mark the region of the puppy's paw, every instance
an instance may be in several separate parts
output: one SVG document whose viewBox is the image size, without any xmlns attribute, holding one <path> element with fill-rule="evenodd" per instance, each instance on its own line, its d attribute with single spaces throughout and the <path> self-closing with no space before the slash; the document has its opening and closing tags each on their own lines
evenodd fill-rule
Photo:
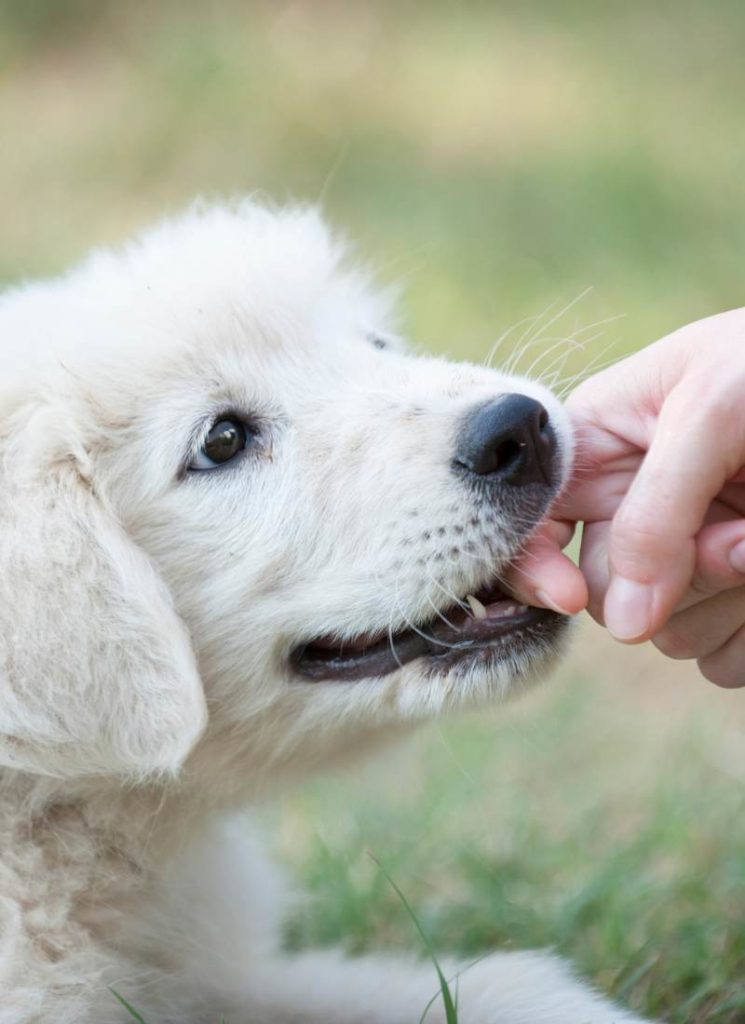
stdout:
<svg viewBox="0 0 745 1024">
<path fill-rule="evenodd" d="M 631 1012 L 617 1006 L 574 976 L 569 968 L 558 957 L 542 952 L 517 952 L 490 956 L 457 972 L 459 1024 L 574 1024 L 652 1024 Z M 451 990 L 456 988 L 456 979 L 452 979 Z"/>
</svg>

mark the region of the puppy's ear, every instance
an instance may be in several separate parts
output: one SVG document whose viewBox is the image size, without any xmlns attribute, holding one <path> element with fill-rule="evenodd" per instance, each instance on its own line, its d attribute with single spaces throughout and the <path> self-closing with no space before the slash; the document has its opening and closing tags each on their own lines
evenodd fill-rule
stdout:
<svg viewBox="0 0 745 1024">
<path fill-rule="evenodd" d="M 204 698 L 187 631 L 174 610 L 167 589 L 145 554 L 137 548 L 98 496 L 93 481 L 87 477 L 84 457 L 65 444 L 48 444 L 57 426 L 40 410 L 15 416 L 0 450 L 0 765 L 61 777 L 91 774 L 123 774 L 136 779 L 177 771 L 207 721 Z"/>
</svg>

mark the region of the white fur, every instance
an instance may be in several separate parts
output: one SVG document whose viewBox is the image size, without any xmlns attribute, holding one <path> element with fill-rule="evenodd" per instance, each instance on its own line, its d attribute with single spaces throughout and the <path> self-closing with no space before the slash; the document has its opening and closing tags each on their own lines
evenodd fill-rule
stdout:
<svg viewBox="0 0 745 1024">
<path fill-rule="evenodd" d="M 283 886 L 253 840 L 229 814 L 323 766 L 390 739 L 442 710 L 498 697 L 545 666 L 551 652 L 505 658 L 500 665 L 437 673 L 416 661 L 387 676 L 350 683 L 309 683 L 293 677 L 287 654 L 302 640 L 328 634 L 342 638 L 419 621 L 485 582 L 513 558 L 527 529 L 517 511 L 478 501 L 450 468 L 458 424 L 469 408 L 515 389 L 540 399 L 549 410 L 568 469 L 570 444 L 564 412 L 544 388 L 484 368 L 409 355 L 394 337 L 388 352 L 372 346 L 369 332 L 389 336 L 388 303 L 342 263 L 342 251 L 313 210 L 270 211 L 248 201 L 234 208 L 197 209 L 159 226 L 119 253 L 98 252 L 62 279 L 15 289 L 0 299 L 0 886 L 0 1024 L 121 1024 L 130 1019 L 106 986 L 114 986 L 154 1024 L 295 1024 L 415 1024 L 437 987 L 428 965 L 377 958 L 349 960 L 331 952 L 284 956 L 278 945 Z M 609 1024 L 636 1021 L 575 980 L 555 958 L 540 953 L 496 954 L 467 969 L 457 966 L 462 1024 Z M 261 430 L 257 452 L 213 472 L 182 472 L 215 415 L 230 408 L 254 418 Z M 444 1020 L 435 1000 L 427 1020 Z"/>
</svg>

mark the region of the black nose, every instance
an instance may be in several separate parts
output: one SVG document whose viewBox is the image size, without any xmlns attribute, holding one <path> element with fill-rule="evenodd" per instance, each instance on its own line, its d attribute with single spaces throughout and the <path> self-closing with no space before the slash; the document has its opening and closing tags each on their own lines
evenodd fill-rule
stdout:
<svg viewBox="0 0 745 1024">
<path fill-rule="evenodd" d="M 549 485 L 553 482 L 552 465 L 556 452 L 556 438 L 545 409 L 538 401 L 521 394 L 511 394 L 481 405 L 466 416 L 456 447 L 455 464 L 476 475 L 514 486 L 533 484 Z"/>
</svg>

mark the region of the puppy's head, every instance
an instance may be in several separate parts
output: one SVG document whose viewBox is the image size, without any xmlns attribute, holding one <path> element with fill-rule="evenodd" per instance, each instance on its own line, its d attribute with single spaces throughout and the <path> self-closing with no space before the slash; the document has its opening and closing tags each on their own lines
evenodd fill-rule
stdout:
<svg viewBox="0 0 745 1024">
<path fill-rule="evenodd" d="M 197 211 L 153 231 L 119 254 L 99 253 L 63 280 L 9 294 L 0 308 L 0 324 L 9 367 L 0 401 L 2 432 L 0 575 L 0 761 L 37 771 L 146 773 L 177 768 L 204 727 L 206 695 L 212 737 L 219 737 L 234 767 L 307 766 L 395 725 L 500 694 L 539 671 L 555 651 L 565 622 L 553 612 L 519 606 L 503 588 L 507 568 L 556 495 L 568 471 L 571 447 L 566 417 L 553 396 L 537 384 L 472 365 L 410 355 L 389 327 L 387 301 L 340 263 L 342 253 L 314 213 L 297 209 L 276 213 L 246 203 L 238 208 Z"/>
</svg>

